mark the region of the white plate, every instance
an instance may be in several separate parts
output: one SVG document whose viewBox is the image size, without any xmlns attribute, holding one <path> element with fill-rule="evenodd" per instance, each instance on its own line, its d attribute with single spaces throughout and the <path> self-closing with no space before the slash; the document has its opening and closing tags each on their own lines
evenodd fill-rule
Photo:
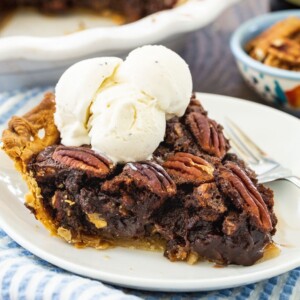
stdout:
<svg viewBox="0 0 300 300">
<path fill-rule="evenodd" d="M 119 248 L 103 251 L 91 249 L 77 249 L 57 238 L 51 237 L 22 204 L 23 199 L 26 188 L 5 154 L 1 152 L 0 190 L 1 194 L 0 226 L 18 243 L 36 255 L 53 264 L 75 273 L 118 285 L 141 289 L 161 291 L 189 291 L 212 290 L 237 286 L 256 282 L 282 273 L 300 266 L 300 190 L 286 182 L 277 182 L 270 185 L 275 190 L 276 210 L 279 220 L 278 231 L 275 237 L 276 242 L 282 245 L 280 255 L 250 267 L 232 266 L 216 269 L 212 263 L 202 262 L 192 266 L 185 263 L 172 263 L 163 257 L 161 253 Z M 215 118 L 222 123 L 224 117 L 229 117 L 236 122 L 269 153 L 296 173 L 300 175 L 300 120 L 268 107 L 246 101 L 217 95 L 198 94 L 211 117 Z"/>
<path fill-rule="evenodd" d="M 0 28 L 0 91 L 34 85 L 42 85 L 55 83 L 66 68 L 78 61 L 86 58 L 98 56 L 126 56 L 128 52 L 139 46 L 147 44 L 163 44 L 174 50 L 178 50 L 180 44 L 182 45 L 188 33 L 204 27 L 215 19 L 227 8 L 240 0 L 188 0 L 175 8 L 159 12 L 132 23 L 120 26 L 116 26 L 110 19 L 81 13 L 60 17 L 51 17 L 30 12 L 18 13 L 7 22 L 4 28 Z M 82 26 L 87 29 L 79 30 Z"/>
</svg>

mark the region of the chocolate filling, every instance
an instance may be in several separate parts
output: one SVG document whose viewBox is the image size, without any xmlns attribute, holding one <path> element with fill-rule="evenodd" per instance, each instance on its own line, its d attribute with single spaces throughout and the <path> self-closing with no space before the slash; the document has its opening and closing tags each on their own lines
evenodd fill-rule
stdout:
<svg viewBox="0 0 300 300">
<path fill-rule="evenodd" d="M 90 166 L 86 166 L 87 161 L 80 162 L 78 151 L 90 154 L 88 148 L 74 148 L 58 145 L 50 146 L 33 158 L 27 169 L 32 172 L 41 190 L 43 205 L 57 228 L 61 227 L 71 232 L 72 238 L 83 236 L 101 237 L 113 245 L 118 239 L 139 240 L 152 239 L 161 241 L 164 246 L 164 255 L 172 261 L 188 260 L 191 255 L 198 256 L 222 264 L 253 265 L 263 254 L 264 247 L 269 244 L 277 221 L 273 211 L 273 194 L 271 190 L 257 183 L 254 173 L 240 160 L 234 155 L 230 154 L 220 157 L 221 151 L 210 151 L 210 147 L 216 150 L 216 143 L 208 143 L 209 138 L 205 140 L 205 147 L 201 146 L 202 139 L 193 134 L 187 121 L 190 113 L 195 117 L 201 113 L 201 120 L 207 117 L 203 108 L 193 100 L 182 118 L 174 118 L 168 121 L 165 139 L 155 152 L 152 161 L 125 164 L 113 167 L 106 161 L 104 176 L 92 172 Z M 218 137 L 222 139 L 222 151 L 228 151 L 229 145 L 222 133 L 222 127 L 218 125 Z M 70 161 L 54 152 L 69 154 L 75 149 L 76 153 Z M 258 196 L 263 205 L 257 211 L 255 201 Z M 100 156 L 94 155 L 93 162 L 95 157 L 103 161 Z M 215 157 L 210 153 L 219 153 Z M 272 220 L 270 229 L 268 220 Z"/>
</svg>

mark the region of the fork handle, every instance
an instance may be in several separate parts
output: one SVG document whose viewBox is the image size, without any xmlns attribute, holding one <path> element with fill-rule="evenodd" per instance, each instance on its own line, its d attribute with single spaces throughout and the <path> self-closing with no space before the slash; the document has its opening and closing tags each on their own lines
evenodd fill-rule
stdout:
<svg viewBox="0 0 300 300">
<path fill-rule="evenodd" d="M 299 189 L 300 187 L 300 178 L 296 176 L 291 176 L 284 178 L 285 179 L 296 185 Z"/>
</svg>

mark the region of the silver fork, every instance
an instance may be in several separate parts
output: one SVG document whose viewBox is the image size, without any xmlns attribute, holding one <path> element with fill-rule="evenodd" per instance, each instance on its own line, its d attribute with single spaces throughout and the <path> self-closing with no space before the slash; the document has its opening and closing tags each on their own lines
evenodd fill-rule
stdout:
<svg viewBox="0 0 300 300">
<path fill-rule="evenodd" d="M 226 121 L 226 134 L 230 140 L 233 149 L 240 157 L 244 159 L 247 164 L 256 172 L 258 181 L 261 183 L 271 182 L 277 180 L 287 180 L 291 182 L 300 188 L 300 178 L 292 173 L 292 171 L 286 168 L 279 163 L 262 150 L 240 129 L 234 122 L 227 118 Z"/>
</svg>

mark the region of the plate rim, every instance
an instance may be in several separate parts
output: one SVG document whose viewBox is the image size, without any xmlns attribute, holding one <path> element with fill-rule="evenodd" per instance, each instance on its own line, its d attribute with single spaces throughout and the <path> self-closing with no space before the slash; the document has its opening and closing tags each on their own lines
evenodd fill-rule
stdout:
<svg viewBox="0 0 300 300">
<path fill-rule="evenodd" d="M 286 262 L 283 268 L 282 263 L 263 270 L 252 271 L 249 278 L 249 274 L 237 274 L 226 276 L 223 280 L 222 284 L 219 283 L 219 279 L 197 279 L 193 280 L 189 279 L 185 281 L 181 279 L 167 279 L 156 281 L 152 279 L 139 278 L 132 276 L 131 277 L 99 271 L 92 270 L 92 275 L 90 268 L 85 266 L 78 266 L 73 262 L 64 261 L 62 258 L 47 252 L 45 249 L 40 249 L 35 245 L 30 243 L 30 241 L 18 233 L 6 223 L 0 211 L 0 227 L 14 240 L 23 247 L 40 258 L 58 267 L 79 275 L 91 278 L 120 286 L 151 291 L 191 292 L 200 291 L 208 291 L 235 287 L 256 282 L 276 276 L 300 266 L 300 257 L 291 261 Z M 270 107 L 261 104 L 243 100 L 243 99 L 220 95 L 215 94 L 197 93 L 200 99 L 217 97 L 221 97 L 218 101 L 222 101 L 222 98 L 230 99 L 238 102 L 242 105 L 246 105 L 257 106 L 268 111 L 274 112 L 296 121 L 300 129 L 300 120 L 294 117 Z M 248 267 L 232 266 L 233 269 L 246 268 Z M 300 254 L 300 249 L 293 249 L 295 252 Z M 49 235 L 49 239 L 55 239 Z M 0 199 L 0 202 L 4 200 Z"/>
</svg>

